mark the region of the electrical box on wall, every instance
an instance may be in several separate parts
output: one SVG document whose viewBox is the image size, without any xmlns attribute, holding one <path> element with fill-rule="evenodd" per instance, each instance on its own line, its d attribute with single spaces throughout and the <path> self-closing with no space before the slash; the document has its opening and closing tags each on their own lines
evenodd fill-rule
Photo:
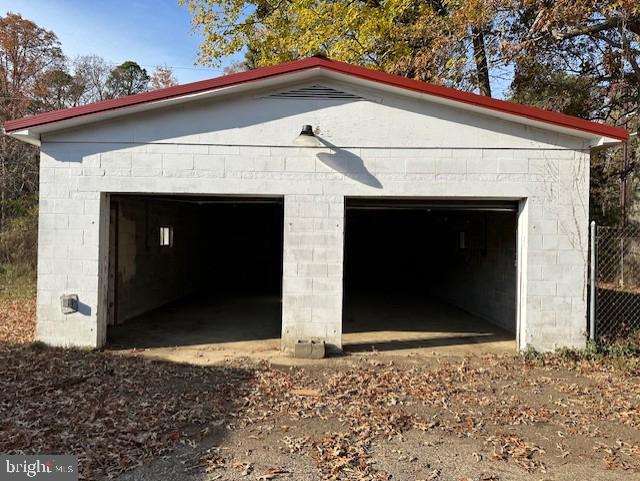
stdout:
<svg viewBox="0 0 640 481">
<path fill-rule="evenodd" d="M 79 300 L 78 295 L 74 294 L 67 295 L 61 295 L 61 308 L 63 314 L 70 314 L 78 312 Z"/>
</svg>

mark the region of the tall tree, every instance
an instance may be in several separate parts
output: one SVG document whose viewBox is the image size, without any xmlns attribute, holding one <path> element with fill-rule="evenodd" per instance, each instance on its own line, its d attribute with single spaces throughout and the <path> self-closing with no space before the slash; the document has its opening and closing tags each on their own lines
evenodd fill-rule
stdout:
<svg viewBox="0 0 640 481">
<path fill-rule="evenodd" d="M 50 71 L 58 69 L 65 62 L 58 39 L 53 32 L 44 29 L 15 13 L 9 13 L 0 18 L 0 122 L 37 112 L 40 107 L 33 97 L 34 88 Z M 2 231 L 8 215 L 20 209 L 21 199 L 37 191 L 38 181 L 38 164 L 37 149 L 6 136 L 0 136 L 0 231 Z"/>
<path fill-rule="evenodd" d="M 375 0 L 291 0 L 284 2 L 272 0 L 179 0 L 191 10 L 193 27 L 202 31 L 204 40 L 201 46 L 200 62 L 216 64 L 221 57 L 246 49 L 250 52 L 256 67 L 322 53 L 331 58 L 367 66 L 417 79 L 446 83 L 467 88 L 478 88 L 481 93 L 490 94 L 489 70 L 491 54 L 497 42 L 487 42 L 486 33 L 490 29 L 494 3 L 504 3 L 500 0 Z"/>
<path fill-rule="evenodd" d="M 63 69 L 56 69 L 47 72 L 37 79 L 34 86 L 33 95 L 34 108 L 39 111 L 46 111 L 60 109 L 79 105 L 85 92 L 86 88 L 81 77 L 72 75 Z"/>
<path fill-rule="evenodd" d="M 149 86 L 149 82 L 150 78 L 146 70 L 133 61 L 126 61 L 112 70 L 106 84 L 109 98 L 114 98 L 136 94 L 147 90 Z"/>
<path fill-rule="evenodd" d="M 225 66 L 223 70 L 223 74 L 226 75 L 243 72 L 249 70 L 246 63 L 243 61 L 237 61 Z"/>
<path fill-rule="evenodd" d="M 178 85 L 178 82 L 172 71 L 170 67 L 166 66 L 157 66 L 150 78 L 149 84 L 151 89 L 158 89 L 170 87 Z"/>
<path fill-rule="evenodd" d="M 82 84 L 85 88 L 81 100 L 82 104 L 104 100 L 108 98 L 107 83 L 110 76 L 111 70 L 103 58 L 95 55 L 78 56 L 73 62 L 74 75 L 77 79 L 77 82 Z"/>
<path fill-rule="evenodd" d="M 0 110 L 1 120 L 27 114 L 30 110 L 30 94 L 36 81 L 49 70 L 59 68 L 64 62 L 64 57 L 58 40 L 54 33 L 39 27 L 33 22 L 23 18 L 19 14 L 9 13 L 5 16 L 0 18 L 0 94 L 2 103 Z"/>
<path fill-rule="evenodd" d="M 518 0 L 513 2 L 508 16 L 503 17 L 502 31 L 505 32 L 502 45 L 503 58 L 514 65 L 516 73 L 512 90 L 533 89 L 544 85 L 549 72 L 560 72 L 590 84 L 591 103 L 589 111 L 581 114 L 588 118 L 623 124 L 637 111 L 640 94 L 640 3 L 635 0 L 559 0 L 552 2 L 544 0 Z"/>
<path fill-rule="evenodd" d="M 490 76 L 485 39 L 485 33 L 481 28 L 473 27 L 471 29 L 473 41 L 473 54 L 476 67 L 477 78 L 477 82 L 480 93 L 483 95 L 491 97 L 492 96 L 491 89 Z"/>
<path fill-rule="evenodd" d="M 594 99 L 598 94 L 591 78 L 568 73 L 561 70 L 553 69 L 543 64 L 535 63 L 524 68 L 521 64 L 515 70 L 514 77 L 507 93 L 508 99 L 518 103 L 535 106 L 548 110 L 556 111 L 583 118 L 589 118 L 595 106 Z"/>
<path fill-rule="evenodd" d="M 538 0 L 519 0 L 513 2 L 508 15 L 502 18 L 501 30 L 504 34 L 501 51 L 504 61 L 513 65 L 514 75 L 510 90 L 511 100 L 535 105 L 588 119 L 609 122 L 635 129 L 640 118 L 640 2 L 625 0 L 612 1 L 594 0 L 560 0 L 553 2 Z M 630 221 L 639 224 L 638 195 L 627 195 L 637 191 L 640 164 L 629 162 L 625 168 L 623 148 L 595 151 L 591 160 L 590 214 L 600 224 L 611 224 Z M 630 141 L 627 150 L 630 155 L 637 155 L 639 148 L 637 138 Z M 621 205 L 623 192 L 627 193 L 625 210 L 632 215 L 623 220 Z"/>
</svg>

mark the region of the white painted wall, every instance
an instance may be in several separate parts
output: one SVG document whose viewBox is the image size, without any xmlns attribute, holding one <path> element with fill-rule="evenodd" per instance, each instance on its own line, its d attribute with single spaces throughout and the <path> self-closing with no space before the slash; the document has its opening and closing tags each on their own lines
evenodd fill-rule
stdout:
<svg viewBox="0 0 640 481">
<path fill-rule="evenodd" d="M 320 79 L 315 82 L 351 91 L 372 100 L 349 102 L 264 98 L 264 92 L 212 102 L 201 101 L 48 135 L 42 139 L 38 297 L 38 337 L 54 345 L 101 346 L 104 342 L 104 271 L 107 243 L 103 241 L 108 193 L 177 193 L 285 196 L 284 276 L 283 283 L 283 338 L 285 348 L 299 338 L 323 338 L 337 347 L 341 346 L 342 263 L 345 196 L 390 196 L 518 199 L 527 202 L 526 232 L 520 231 L 519 243 L 526 251 L 519 270 L 527 275 L 522 281 L 521 346 L 529 345 L 541 349 L 583 345 L 586 313 L 586 280 L 589 153 L 586 140 L 416 99 Z M 312 124 L 328 147 L 314 149 L 293 147 L 291 143 L 303 124 Z M 83 307 L 80 313 L 65 316 L 60 312 L 59 297 L 63 293 L 78 293 Z"/>
<path fill-rule="evenodd" d="M 117 263 L 115 284 L 117 293 L 116 311 L 114 318 L 119 324 L 154 309 L 186 296 L 195 291 L 197 282 L 194 266 L 198 265 L 197 250 L 193 248 L 199 238 L 199 228 L 198 219 L 193 209 L 187 209 L 184 205 L 159 199 L 152 200 L 136 198 L 120 197 L 117 201 L 117 255 L 112 261 Z M 169 248 L 159 245 L 159 226 L 170 226 L 179 232 L 179 241 Z M 114 239 L 109 248 L 116 245 Z"/>
</svg>

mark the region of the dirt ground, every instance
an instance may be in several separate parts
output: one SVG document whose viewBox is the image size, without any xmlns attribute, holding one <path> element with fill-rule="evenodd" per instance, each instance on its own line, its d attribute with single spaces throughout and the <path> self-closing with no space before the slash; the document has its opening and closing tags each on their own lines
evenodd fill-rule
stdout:
<svg viewBox="0 0 640 481">
<path fill-rule="evenodd" d="M 471 356 L 395 357 L 378 353 L 361 353 L 302 366 L 284 366 L 238 358 L 218 365 L 199 366 L 147 359 L 134 355 L 48 348 L 28 342 L 31 329 L 11 329 L 9 323 L 22 323 L 33 314 L 22 304 L 0 306 L 1 333 L 23 332 L 0 341 L 0 453 L 58 453 L 79 455 L 82 479 L 155 480 L 400 480 L 404 481 L 517 480 L 616 480 L 640 478 L 640 363 L 637 358 L 586 360 L 574 355 L 523 356 L 503 355 Z"/>
<path fill-rule="evenodd" d="M 635 394 L 621 397 L 596 379 L 570 368 L 525 363 L 519 358 L 501 357 L 434 360 L 427 365 L 424 358 L 413 363 L 381 356 L 345 359 L 331 367 L 275 369 L 256 365 L 258 385 L 246 400 L 236 424 L 224 433 L 208 434 L 194 444 L 184 443 L 173 456 L 166 456 L 117 478 L 121 480 L 203 480 L 270 479 L 269 473 L 281 468 L 277 479 L 320 480 L 324 479 L 419 480 L 605 480 L 636 479 L 640 472 L 640 442 L 637 383 Z"/>
</svg>

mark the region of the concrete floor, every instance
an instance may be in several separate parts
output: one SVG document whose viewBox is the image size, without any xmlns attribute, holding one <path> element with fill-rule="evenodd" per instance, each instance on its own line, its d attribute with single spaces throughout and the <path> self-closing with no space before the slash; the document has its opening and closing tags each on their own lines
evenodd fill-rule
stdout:
<svg viewBox="0 0 640 481">
<path fill-rule="evenodd" d="M 343 320 L 343 349 L 348 352 L 379 351 L 402 351 L 406 354 L 410 352 L 434 350 L 458 354 L 489 352 L 499 353 L 516 351 L 515 334 L 498 327 L 481 318 L 440 300 L 420 298 L 410 295 L 403 296 L 379 294 L 354 296 L 346 299 Z"/>
<path fill-rule="evenodd" d="M 118 326 L 110 327 L 108 333 L 109 349 L 125 352 L 137 351 L 154 358 L 199 364 L 211 364 L 238 357 L 251 357 L 287 363 L 280 349 L 280 301 L 277 297 L 261 296 L 228 296 L 224 298 L 195 297 L 179 301 L 147 313 Z M 343 346 L 346 353 L 357 355 L 381 352 L 398 356 L 435 354 L 456 355 L 515 352 L 516 346 L 513 334 L 498 328 L 484 320 L 441 301 L 411 297 L 400 298 L 396 296 L 364 296 L 347 299 L 343 324 Z"/>
<path fill-rule="evenodd" d="M 120 325 L 110 327 L 108 332 L 109 344 L 115 347 L 140 348 L 157 348 L 181 346 L 220 345 L 230 349 L 246 347 L 250 349 L 262 346 L 261 350 L 279 347 L 281 328 L 281 305 L 278 297 L 265 295 L 243 296 L 230 294 L 224 297 L 193 296 L 167 305 L 139 316 Z"/>
</svg>

